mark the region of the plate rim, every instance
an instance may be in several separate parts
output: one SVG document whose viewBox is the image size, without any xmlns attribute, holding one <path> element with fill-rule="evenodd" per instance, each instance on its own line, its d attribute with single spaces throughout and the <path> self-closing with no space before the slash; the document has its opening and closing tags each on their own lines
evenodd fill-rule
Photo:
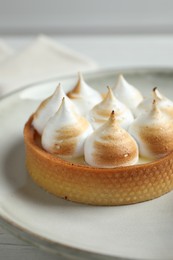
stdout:
<svg viewBox="0 0 173 260">
<path fill-rule="evenodd" d="M 118 67 L 102 68 L 97 68 L 93 70 L 85 72 L 81 72 L 84 76 L 85 77 L 102 74 L 108 74 L 115 73 L 115 75 L 116 77 L 116 74 L 127 73 L 131 74 L 135 72 L 138 73 L 144 73 L 144 74 L 148 71 L 155 73 L 166 73 L 168 74 L 173 73 L 173 66 L 164 67 L 158 66 L 153 67 L 147 66 L 142 66 L 138 67 L 134 66 L 133 67 L 125 66 L 127 67 L 122 67 L 116 68 Z M 26 89 L 30 88 L 43 84 L 60 80 L 69 79 L 75 77 L 76 77 L 77 73 L 69 73 L 67 74 L 61 75 L 56 77 L 52 77 L 44 80 L 34 81 L 36 82 L 31 83 L 21 86 L 17 87 L 16 89 L 9 92 L 0 96 L 0 102 L 5 99 Z"/>
<path fill-rule="evenodd" d="M 81 249 L 76 246 L 72 246 L 46 238 L 28 229 L 21 226 L 10 219 L 4 216 L 0 212 L 0 223 L 2 227 L 6 229 L 17 237 L 30 243 L 40 248 L 52 253 L 70 257 L 75 257 L 79 258 L 88 259 L 89 256 L 91 260 L 94 259 L 99 259 L 104 260 L 108 259 L 123 260 L 134 260 L 138 258 L 128 258 L 120 256 L 116 256 L 105 254 L 100 253 L 90 250 Z M 108 68 L 96 69 L 92 71 L 86 72 L 83 73 L 84 77 L 94 76 L 98 76 L 102 74 L 110 74 L 115 73 L 115 75 L 123 72 L 124 74 L 126 73 L 130 74 L 137 73 L 141 73 L 146 74 L 147 72 L 160 73 L 168 74 L 173 73 L 173 67 L 129 67 L 117 68 L 111 67 L 113 68 Z M 76 72 L 71 74 L 63 75 L 31 83 L 10 92 L 0 97 L 0 102 L 9 98 L 16 94 L 20 93 L 27 89 L 36 87 L 42 84 L 49 83 L 56 81 L 59 81 L 76 77 Z"/>
</svg>

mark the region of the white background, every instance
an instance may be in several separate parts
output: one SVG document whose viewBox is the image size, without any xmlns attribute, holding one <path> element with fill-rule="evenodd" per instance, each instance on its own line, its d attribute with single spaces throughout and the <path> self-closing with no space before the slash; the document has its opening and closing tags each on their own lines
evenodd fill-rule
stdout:
<svg viewBox="0 0 173 260">
<path fill-rule="evenodd" d="M 173 33 L 173 1 L 171 0 L 120 0 L 69 0 L 0 0 L 0 34 L 35 34 L 39 33 L 60 34 L 104 34 L 127 33 Z"/>
</svg>

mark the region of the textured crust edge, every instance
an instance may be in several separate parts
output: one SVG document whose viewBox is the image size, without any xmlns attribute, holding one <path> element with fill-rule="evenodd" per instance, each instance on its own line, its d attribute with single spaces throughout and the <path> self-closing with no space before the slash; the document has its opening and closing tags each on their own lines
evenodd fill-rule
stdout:
<svg viewBox="0 0 173 260">
<path fill-rule="evenodd" d="M 87 204 L 98 205 L 126 205 L 150 200 L 158 197 L 172 190 L 173 188 L 173 152 L 158 160 L 149 163 L 112 169 L 93 168 L 89 166 L 74 164 L 53 156 L 45 151 L 36 144 L 34 136 L 35 136 L 35 132 L 31 124 L 33 117 L 32 115 L 24 127 L 24 138 L 26 154 L 26 166 L 28 171 L 34 182 L 47 191 L 57 196 L 73 201 Z"/>
</svg>

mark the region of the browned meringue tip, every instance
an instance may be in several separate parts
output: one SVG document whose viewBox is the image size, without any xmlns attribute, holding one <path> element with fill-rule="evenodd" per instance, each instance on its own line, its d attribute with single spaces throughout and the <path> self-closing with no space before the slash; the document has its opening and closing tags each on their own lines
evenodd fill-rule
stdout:
<svg viewBox="0 0 173 260">
<path fill-rule="evenodd" d="M 114 110 L 113 109 L 110 115 L 109 120 L 111 122 L 115 122 L 116 120 L 116 115 Z"/>
<path fill-rule="evenodd" d="M 81 72 L 78 72 L 78 79 L 76 84 L 72 89 L 72 90 L 67 93 L 67 96 L 72 99 L 76 97 L 76 94 L 77 96 L 80 92 L 81 88 L 81 81 L 83 80 L 83 76 Z"/>
<path fill-rule="evenodd" d="M 154 99 L 159 100 L 161 100 L 163 98 L 161 94 L 158 89 L 158 87 L 154 87 L 153 90 L 153 95 Z"/>
<path fill-rule="evenodd" d="M 160 113 L 160 110 L 158 106 L 158 100 L 157 99 L 153 99 L 152 104 L 151 114 L 152 113 L 156 114 L 154 113 Z"/>
<path fill-rule="evenodd" d="M 124 77 L 122 73 L 121 72 L 118 76 L 118 80 L 120 80 L 124 79 Z"/>
<path fill-rule="evenodd" d="M 115 88 L 116 88 L 117 84 L 118 85 L 120 81 L 124 81 L 125 79 L 123 75 L 123 73 L 119 73 L 117 77 Z"/>
<path fill-rule="evenodd" d="M 58 110 L 62 109 L 62 107 L 65 103 L 65 97 L 63 97 L 61 103 L 61 104 Z"/>
<path fill-rule="evenodd" d="M 60 81 L 57 86 L 58 87 L 62 86 L 61 85 Z"/>
<path fill-rule="evenodd" d="M 53 94 L 51 96 L 55 94 L 61 86 L 61 85 L 60 81 L 56 86 L 54 92 L 53 90 Z"/>
<path fill-rule="evenodd" d="M 84 80 L 83 75 L 81 71 L 79 71 L 78 74 L 78 82 L 82 82 L 80 81 Z"/>
<path fill-rule="evenodd" d="M 110 86 L 107 86 L 108 91 L 107 92 L 105 96 L 104 100 L 112 99 L 116 97 L 114 95 L 112 89 Z"/>
<path fill-rule="evenodd" d="M 156 108 L 157 106 L 157 100 L 155 99 L 154 98 L 152 102 L 153 108 Z"/>
<path fill-rule="evenodd" d="M 57 111 L 57 114 L 60 110 L 61 112 L 65 107 L 67 103 L 68 102 L 66 97 L 63 97 L 59 108 Z M 77 115 L 76 112 L 73 114 Z"/>
<path fill-rule="evenodd" d="M 153 89 L 154 94 L 157 89 L 156 85 Z"/>
</svg>

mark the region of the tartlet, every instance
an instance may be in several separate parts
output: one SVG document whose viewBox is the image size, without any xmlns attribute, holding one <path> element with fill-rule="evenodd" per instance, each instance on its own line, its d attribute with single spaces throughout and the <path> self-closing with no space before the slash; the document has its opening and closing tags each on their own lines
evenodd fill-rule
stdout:
<svg viewBox="0 0 173 260">
<path fill-rule="evenodd" d="M 38 123 L 38 117 L 37 119 L 38 110 L 32 115 L 31 115 L 24 128 L 24 139 L 26 151 L 26 166 L 28 171 L 34 182 L 47 191 L 59 197 L 72 201 L 86 204 L 99 205 L 126 205 L 150 200 L 158 197 L 172 190 L 173 188 L 173 151 L 170 151 L 162 157 L 151 162 L 126 166 L 119 166 L 115 168 L 100 168 L 85 164 L 81 164 L 77 162 L 72 162 L 49 152 L 44 149 L 42 145 L 42 135 L 35 128 L 33 122 L 35 117 Z"/>
<path fill-rule="evenodd" d="M 98 205 L 121 205 L 137 203 L 153 199 L 165 194 L 173 189 L 173 145 L 172 138 L 173 126 L 172 115 L 173 107 L 172 103 L 160 95 L 151 102 L 151 108 L 148 114 L 144 115 L 140 118 L 134 119 L 127 107 L 116 99 L 111 89 L 109 87 L 107 96 L 104 97 L 105 101 L 102 101 L 101 94 L 96 94 L 85 82 L 80 74 L 79 79 L 75 88 L 66 95 L 60 85 L 59 85 L 54 94 L 42 102 L 36 111 L 29 119 L 25 125 L 24 130 L 24 139 L 26 150 L 26 166 L 28 171 L 34 182 L 47 191 L 57 196 L 68 200 L 87 204 Z M 128 102 L 134 111 L 146 102 L 140 94 L 134 87 L 130 85 L 120 76 L 117 87 L 114 90 L 118 89 L 118 96 L 125 101 L 130 97 L 132 98 Z M 167 122 L 171 122 L 171 129 L 164 134 L 169 134 L 168 145 L 164 143 L 165 138 L 159 139 L 155 136 L 152 142 L 156 141 L 156 150 L 162 152 L 162 154 L 155 153 L 155 147 L 149 143 L 143 143 L 151 139 L 151 136 L 156 125 L 160 137 L 164 135 L 162 127 L 162 123 L 166 126 Z M 90 112 L 91 121 L 97 122 L 104 124 L 99 127 L 95 124 L 96 130 L 92 129 L 88 120 L 80 115 L 72 103 L 73 100 L 78 105 L 82 115 L 86 115 L 86 111 L 83 108 L 93 107 Z M 145 146 L 145 155 L 152 155 L 153 161 L 140 164 L 136 164 L 142 146 Z M 74 156 L 80 155 L 83 148 L 85 163 L 84 164 L 79 161 L 71 161 L 67 158 L 70 154 Z M 120 125 L 126 116 L 129 122 L 131 123 L 129 129 L 132 134 L 131 137 Z M 141 140 L 141 126 L 144 126 L 146 138 Z M 78 147 L 80 143 L 80 150 L 71 149 L 71 142 Z M 165 108 L 169 108 L 169 113 L 165 114 L 165 110 L 161 111 L 158 107 Z M 95 156 L 100 159 L 102 164 L 97 163 Z M 106 144 L 106 150 L 98 150 L 98 147 L 105 147 Z M 70 124 L 74 124 L 74 128 L 69 128 Z M 68 143 L 70 150 L 66 150 Z M 121 84 L 122 94 L 119 90 Z M 152 90 L 155 94 L 156 87 Z M 83 139 L 86 134 L 89 136 Z M 128 119 L 131 114 L 131 120 Z M 125 143 L 123 138 L 127 139 Z M 132 139 L 135 135 L 136 139 Z M 157 157 L 161 155 L 161 159 Z M 72 102 L 70 99 L 72 95 Z M 146 124 L 148 120 L 149 125 Z"/>
</svg>

